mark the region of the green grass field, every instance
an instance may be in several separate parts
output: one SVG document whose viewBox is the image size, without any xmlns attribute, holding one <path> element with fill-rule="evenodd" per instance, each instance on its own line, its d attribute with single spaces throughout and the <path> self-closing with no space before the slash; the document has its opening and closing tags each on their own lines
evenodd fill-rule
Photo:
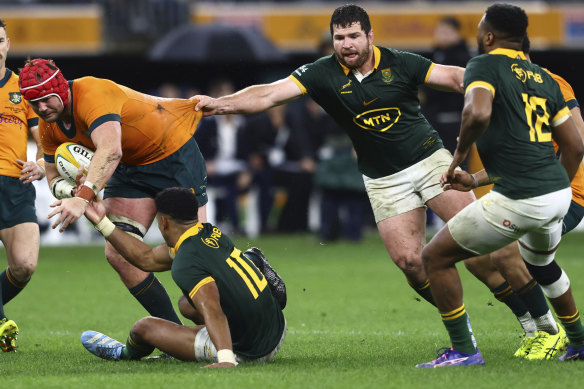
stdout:
<svg viewBox="0 0 584 389">
<path fill-rule="evenodd" d="M 39 265 L 31 283 L 19 296 L 5 307 L 6 313 L 20 326 L 19 351 L 15 353 L 0 353 L 0 384 L 2 388 L 89 388 L 122 387 L 126 389 L 156 387 L 199 388 L 424 388 L 437 386 L 551 388 L 577 382 L 584 377 L 584 363 L 532 362 L 513 359 L 512 354 L 520 342 L 521 329 L 509 309 L 497 302 L 486 288 L 459 266 L 465 289 L 465 300 L 486 366 L 429 370 L 414 368 L 415 364 L 433 359 L 437 348 L 449 345 L 448 336 L 435 309 L 427 303 L 419 301 L 387 254 L 377 235 L 371 233 L 362 244 L 320 244 L 313 235 L 283 236 L 266 236 L 251 242 L 244 238 L 236 240 L 238 248 L 261 247 L 288 285 L 288 305 L 284 312 L 288 322 L 288 334 L 280 353 L 272 364 L 247 364 L 231 370 L 204 370 L 201 363 L 187 363 L 174 360 L 157 360 L 133 362 L 111 362 L 99 359 L 86 351 L 79 341 L 80 334 L 87 329 L 99 330 L 124 342 L 131 325 L 146 314 L 124 287 L 104 258 L 102 247 L 42 248 Z M 584 255 L 582 249 L 583 234 L 573 233 L 567 236 L 560 247 L 558 258 L 570 277 L 577 301 L 584 311 Z M 181 294 L 167 272 L 159 275 L 174 302 Z M 7 265 L 3 248 L 0 252 L 0 267 Z"/>
</svg>

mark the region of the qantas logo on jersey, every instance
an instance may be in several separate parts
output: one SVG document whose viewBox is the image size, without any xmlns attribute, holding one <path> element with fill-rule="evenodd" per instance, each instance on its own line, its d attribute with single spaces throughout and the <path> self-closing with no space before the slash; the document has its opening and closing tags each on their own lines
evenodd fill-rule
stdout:
<svg viewBox="0 0 584 389">
<path fill-rule="evenodd" d="M 515 63 L 511 65 L 511 71 L 514 73 L 515 77 L 524 83 L 528 80 L 531 79 L 538 83 L 543 83 L 543 80 L 541 74 L 537 73 L 533 73 L 532 71 L 526 70 L 522 68 L 516 63 Z"/>
<path fill-rule="evenodd" d="M 360 127 L 367 130 L 382 132 L 386 131 L 398 121 L 401 115 L 400 109 L 396 107 L 391 108 L 384 108 L 367 111 L 353 118 L 353 122 Z"/>
</svg>

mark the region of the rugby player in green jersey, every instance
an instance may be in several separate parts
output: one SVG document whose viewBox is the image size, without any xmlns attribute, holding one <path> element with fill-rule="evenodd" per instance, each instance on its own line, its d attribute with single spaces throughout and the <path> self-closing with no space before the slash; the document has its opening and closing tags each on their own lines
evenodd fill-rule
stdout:
<svg viewBox="0 0 584 389">
<path fill-rule="evenodd" d="M 467 326 L 468 318 L 462 299 L 462 286 L 454 263 L 470 257 L 490 253 L 518 240 L 521 255 L 552 305 L 566 332 L 570 343 L 567 354 L 559 360 L 584 359 L 584 330 L 571 291 L 568 276 L 554 263 L 554 255 L 561 238 L 563 217 L 570 207 L 571 197 L 570 183 L 583 159 L 584 145 L 557 83 L 545 70 L 527 60 L 521 49 L 529 20 L 523 9 L 508 4 L 494 4 L 487 9 L 479 24 L 477 38 L 480 52 L 487 53 L 469 61 L 464 78 L 465 98 L 460 136 L 451 166 L 440 180 L 446 189 L 469 190 L 477 186 L 493 182 L 493 190 L 457 214 L 440 230 L 423 250 L 422 257 L 435 301 L 453 345 L 439 354 L 438 358 L 419 367 L 430 367 L 485 364 Z M 455 168 L 466 156 L 475 140 L 485 169 L 474 176 Z M 556 159 L 552 137 L 561 149 L 560 160 Z"/>
<path fill-rule="evenodd" d="M 187 361 L 201 361 L 212 362 L 205 367 L 232 367 L 243 361 L 270 362 L 282 345 L 286 331 L 286 323 L 282 310 L 286 303 L 285 283 L 271 267 L 259 249 L 253 248 L 243 253 L 235 247 L 232 241 L 216 227 L 208 223 L 200 223 L 197 218 L 198 204 L 196 196 L 189 189 L 176 187 L 163 190 L 155 198 L 157 212 L 156 217 L 159 229 L 166 243 L 153 248 L 118 228 L 105 216 L 105 207 L 100 199 L 87 207 L 85 215 L 114 247 L 130 262 L 141 269 L 155 272 L 171 270 L 173 279 L 183 292 L 178 306 L 183 315 L 198 326 L 185 326 L 157 317 L 145 317 L 134 324 L 125 345 L 97 331 L 85 331 L 80 339 L 88 351 L 104 359 L 115 360 L 139 359 L 148 355 L 156 348 L 173 357 Z"/>
<path fill-rule="evenodd" d="M 208 96 L 193 96 L 200 102 L 195 106 L 207 115 L 259 112 L 308 94 L 336 120 L 352 140 L 381 237 L 391 258 L 404 273 L 410 286 L 426 300 L 434 304 L 428 281 L 420 256 L 426 240 L 426 206 L 431 208 L 439 217 L 447 221 L 475 199 L 471 192 L 443 191 L 438 180 L 452 162 L 452 155 L 444 148 L 438 134 L 421 114 L 417 88 L 421 83 L 443 91 L 462 92 L 463 67 L 438 65 L 419 55 L 373 45 L 373 31 L 366 11 L 355 5 L 345 5 L 336 9 L 331 18 L 330 27 L 335 53 L 299 68 L 288 77 L 270 84 L 250 86 L 234 94 L 215 99 Z M 497 298 L 505 302 L 520 319 L 520 299 L 493 266 L 488 256 L 465 263 L 470 271 L 491 289 Z M 532 318 L 528 317 L 520 320 L 524 329 Z M 523 273 L 529 275 L 524 266 Z"/>
</svg>

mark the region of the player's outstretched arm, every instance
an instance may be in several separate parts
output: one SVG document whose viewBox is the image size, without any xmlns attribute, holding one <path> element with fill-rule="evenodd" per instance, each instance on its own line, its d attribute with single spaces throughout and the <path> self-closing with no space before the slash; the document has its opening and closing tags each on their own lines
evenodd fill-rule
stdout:
<svg viewBox="0 0 584 389">
<path fill-rule="evenodd" d="M 215 282 L 209 282 L 201 287 L 192 298 L 193 303 L 198 312 L 202 314 L 204 322 L 210 337 L 218 352 L 218 362 L 204 367 L 209 368 L 218 368 L 233 367 L 237 364 L 234 357 L 229 325 L 227 319 L 221 307 L 219 291 Z"/>
<path fill-rule="evenodd" d="M 461 67 L 445 65 L 435 64 L 427 81 L 426 80 L 426 85 L 435 89 L 443 91 L 463 93 L 463 80 L 465 69 Z"/>
<path fill-rule="evenodd" d="M 248 114 L 261 112 L 278 105 L 286 103 L 300 97 L 302 93 L 299 87 L 289 78 L 285 78 L 270 84 L 264 84 L 251 86 L 232 94 L 217 98 L 201 95 L 191 97 L 191 100 L 199 100 L 195 107 L 197 111 L 202 110 L 205 116 L 228 114 Z"/>
<path fill-rule="evenodd" d="M 158 272 L 170 270 L 172 264 L 167 245 L 163 244 L 153 248 L 140 240 L 132 236 L 117 228 L 106 216 L 105 206 L 101 198 L 98 197 L 89 204 L 85 211 L 85 216 L 95 227 L 116 249 L 126 260 L 142 270 Z M 58 205 L 59 200 L 51 206 Z"/>
</svg>

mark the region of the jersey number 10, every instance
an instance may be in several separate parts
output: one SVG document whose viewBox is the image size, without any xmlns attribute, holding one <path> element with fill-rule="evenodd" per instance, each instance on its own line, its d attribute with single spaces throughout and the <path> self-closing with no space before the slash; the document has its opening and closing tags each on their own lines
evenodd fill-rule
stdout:
<svg viewBox="0 0 584 389">
<path fill-rule="evenodd" d="M 248 260 L 241 258 L 241 251 L 237 249 L 234 249 L 229 258 L 226 259 L 227 264 L 236 271 L 243 280 L 249 289 L 255 299 L 258 299 L 259 293 L 263 291 L 267 285 L 267 280 L 263 274 Z M 258 277 L 258 272 L 262 278 Z M 233 261 L 234 259 L 238 262 L 237 263 Z"/>
</svg>

